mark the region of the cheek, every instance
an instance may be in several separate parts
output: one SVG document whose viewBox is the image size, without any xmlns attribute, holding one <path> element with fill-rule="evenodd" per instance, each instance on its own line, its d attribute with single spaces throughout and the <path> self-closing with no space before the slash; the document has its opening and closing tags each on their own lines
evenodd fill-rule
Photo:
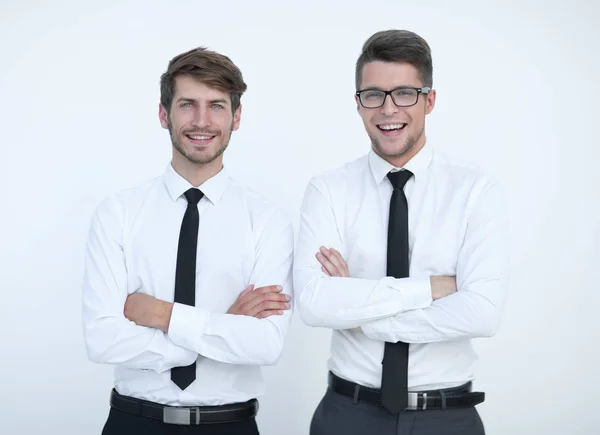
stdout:
<svg viewBox="0 0 600 435">
<path fill-rule="evenodd" d="M 194 114 L 190 111 L 181 111 L 176 113 L 171 116 L 171 123 L 175 130 L 176 126 L 181 128 L 187 126 L 192 122 L 194 118 Z"/>
<path fill-rule="evenodd" d="M 226 111 L 222 111 L 222 112 L 215 115 L 212 119 L 217 123 L 220 125 L 225 125 L 229 126 L 236 122 L 236 118 L 232 115 L 230 111 L 224 112 Z"/>
<path fill-rule="evenodd" d="M 420 116 L 419 112 L 412 110 L 406 113 L 409 122 L 413 125 L 420 125 L 422 121 L 422 116 Z"/>
<path fill-rule="evenodd" d="M 364 112 L 360 112 L 360 115 L 364 125 L 368 128 L 373 128 L 375 127 L 374 116 L 369 116 L 369 114 L 365 114 Z"/>
<path fill-rule="evenodd" d="M 191 123 L 186 121 L 187 120 L 179 119 L 177 120 L 172 122 L 173 131 L 179 134 L 183 134 L 186 130 L 190 130 L 192 127 Z"/>
</svg>

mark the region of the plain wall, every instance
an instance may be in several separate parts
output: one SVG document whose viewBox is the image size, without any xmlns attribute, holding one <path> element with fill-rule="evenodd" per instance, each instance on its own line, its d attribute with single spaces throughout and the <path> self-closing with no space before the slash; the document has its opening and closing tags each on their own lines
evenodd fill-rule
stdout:
<svg viewBox="0 0 600 435">
<path fill-rule="evenodd" d="M 512 234 L 512 274 L 509 300 L 500 332 L 495 337 L 475 342 L 480 356 L 475 387 L 486 392 L 487 400 L 479 408 L 489 435 L 589 435 L 598 434 L 598 333 L 600 220 L 598 154 L 600 42 L 598 2 L 590 1 L 321 1 L 285 2 L 235 1 L 2 1 L 0 7 L 0 182 L 2 209 L 0 216 L 0 323 L 2 334 L 0 365 L 0 434 L 54 433 L 68 435 L 99 434 L 107 415 L 113 367 L 89 363 L 84 350 L 80 314 L 84 251 L 91 213 L 106 195 L 163 173 L 171 154 L 168 135 L 158 122 L 159 78 L 172 56 L 201 44 L 230 56 L 242 70 L 247 84 L 240 130 L 234 134 L 224 162 L 232 174 L 285 207 L 297 230 L 300 202 L 309 177 L 366 153 L 370 146 L 354 104 L 354 64 L 366 37 L 383 28 L 410 28 L 425 37 L 433 49 L 437 107 L 427 119 L 428 137 L 435 147 L 475 163 L 495 175 L 508 191 Z M 330 331 L 304 326 L 297 312 L 279 365 L 265 369 L 269 391 L 261 400 L 259 422 L 263 435 L 307 435 L 310 418 L 325 389 Z"/>
</svg>

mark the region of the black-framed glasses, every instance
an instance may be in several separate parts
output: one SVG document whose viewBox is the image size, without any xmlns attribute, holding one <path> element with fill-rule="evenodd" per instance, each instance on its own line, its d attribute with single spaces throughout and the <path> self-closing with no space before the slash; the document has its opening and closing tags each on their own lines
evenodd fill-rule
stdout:
<svg viewBox="0 0 600 435">
<path fill-rule="evenodd" d="M 396 106 L 401 107 L 409 107 L 415 105 L 418 101 L 419 95 L 429 93 L 432 89 L 429 87 L 416 88 L 410 87 L 399 87 L 389 91 L 385 91 L 380 89 L 366 89 L 355 92 L 358 97 L 361 105 L 366 108 L 377 108 L 384 105 L 386 97 L 389 95 Z"/>
</svg>

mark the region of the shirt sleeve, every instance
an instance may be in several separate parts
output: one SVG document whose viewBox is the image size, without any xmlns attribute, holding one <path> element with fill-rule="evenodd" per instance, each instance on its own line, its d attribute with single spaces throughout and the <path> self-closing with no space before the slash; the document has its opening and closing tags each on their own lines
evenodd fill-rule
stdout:
<svg viewBox="0 0 600 435">
<path fill-rule="evenodd" d="M 145 369 L 160 372 L 169 370 L 173 367 L 189 365 L 197 359 L 197 353 L 176 344 L 161 330 L 137 325 L 124 316 L 124 306 L 128 295 L 126 266 L 122 239 L 124 218 L 123 208 L 115 198 L 108 198 L 100 205 L 93 216 L 88 237 L 82 297 L 82 317 L 84 336 L 88 357 L 93 362 L 119 365 L 135 369 Z"/>
<path fill-rule="evenodd" d="M 200 308 L 174 303 L 168 333 L 173 341 L 208 358 L 222 362 L 234 364 L 275 365 L 281 354 L 293 312 L 293 299 L 289 310 L 284 310 L 282 315 L 273 315 L 263 319 L 242 315 L 212 313 Z M 293 230 L 291 223 L 278 214 L 274 214 L 257 232 L 256 255 L 255 265 L 249 283 L 255 285 L 255 290 L 263 286 L 279 285 L 283 287 L 282 293 L 293 296 L 292 281 L 292 269 L 294 245 Z"/>
<path fill-rule="evenodd" d="M 362 326 L 363 332 L 372 339 L 390 342 L 424 343 L 446 341 L 463 338 L 490 337 L 498 331 L 507 291 L 510 264 L 509 257 L 509 226 L 502 193 L 498 185 L 489 180 L 482 189 L 469 216 L 464 241 L 459 253 L 456 267 L 457 292 L 447 297 L 436 300 L 430 307 L 399 314 L 393 317 L 372 322 Z"/>
<path fill-rule="evenodd" d="M 332 247 L 340 252 L 346 258 L 343 241 L 332 205 L 332 198 L 324 182 L 314 177 L 307 187 L 301 210 L 301 217 L 294 266 L 294 283 L 297 307 L 305 323 L 311 326 L 324 327 L 335 329 L 350 329 L 358 327 L 367 322 L 392 316 L 405 311 L 424 308 L 430 305 L 432 301 L 430 278 L 406 278 L 398 279 L 391 277 L 379 279 L 366 279 L 338 277 L 330 277 L 323 272 L 316 256 L 321 246 Z"/>
</svg>

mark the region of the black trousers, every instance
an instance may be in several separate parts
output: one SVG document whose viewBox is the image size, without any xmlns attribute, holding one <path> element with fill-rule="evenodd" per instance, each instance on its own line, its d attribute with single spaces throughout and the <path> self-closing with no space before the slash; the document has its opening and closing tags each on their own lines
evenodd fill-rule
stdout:
<svg viewBox="0 0 600 435">
<path fill-rule="evenodd" d="M 329 435 L 333 434 L 356 435 L 485 435 L 484 426 L 476 408 L 453 409 L 414 411 L 407 411 L 395 416 L 388 413 L 382 406 L 364 402 L 355 403 L 353 398 L 328 390 L 316 409 L 310 425 L 310 435 Z"/>
<path fill-rule="evenodd" d="M 111 408 L 101 435 L 213 435 L 260 435 L 254 418 L 249 418 L 243 421 L 230 423 L 209 424 L 195 425 L 177 425 L 167 424 L 160 421 L 127 413 Z"/>
</svg>

